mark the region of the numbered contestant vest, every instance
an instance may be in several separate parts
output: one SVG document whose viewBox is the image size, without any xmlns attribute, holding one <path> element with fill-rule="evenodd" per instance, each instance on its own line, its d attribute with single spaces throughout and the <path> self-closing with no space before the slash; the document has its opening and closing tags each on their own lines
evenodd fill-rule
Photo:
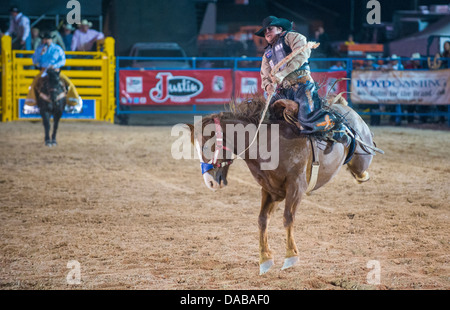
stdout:
<svg viewBox="0 0 450 310">
<path fill-rule="evenodd" d="M 288 32 L 283 32 L 279 37 L 277 41 L 272 45 L 268 45 L 264 54 L 268 61 L 271 67 L 272 68 L 280 62 L 287 56 L 291 54 L 292 50 L 285 42 L 285 37 Z M 305 62 L 301 67 L 296 70 L 310 70 L 309 63 Z M 287 64 L 281 66 L 279 70 L 281 71 Z"/>
</svg>

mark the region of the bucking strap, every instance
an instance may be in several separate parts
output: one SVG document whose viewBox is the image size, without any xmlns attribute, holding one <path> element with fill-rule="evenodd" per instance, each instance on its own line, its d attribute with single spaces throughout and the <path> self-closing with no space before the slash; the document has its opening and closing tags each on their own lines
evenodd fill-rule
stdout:
<svg viewBox="0 0 450 310">
<path fill-rule="evenodd" d="M 312 148 L 312 164 L 311 175 L 309 183 L 306 192 L 307 196 L 308 195 L 313 191 L 317 183 L 319 169 L 320 167 L 318 152 L 317 143 L 315 139 L 311 137 L 309 137 Z"/>
</svg>

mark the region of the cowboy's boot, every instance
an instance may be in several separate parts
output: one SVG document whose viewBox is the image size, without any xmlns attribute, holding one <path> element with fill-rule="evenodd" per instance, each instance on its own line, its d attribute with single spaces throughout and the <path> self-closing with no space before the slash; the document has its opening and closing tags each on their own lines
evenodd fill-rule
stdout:
<svg viewBox="0 0 450 310">
<path fill-rule="evenodd" d="M 340 123 L 336 125 L 331 132 L 331 136 L 330 139 L 336 142 L 341 143 L 345 146 L 348 146 L 351 142 L 351 138 L 348 134 L 347 132 L 347 128 L 344 124 Z"/>
<path fill-rule="evenodd" d="M 350 145 L 351 139 L 347 133 L 347 130 L 345 125 L 337 120 L 336 116 L 330 113 L 325 114 L 325 115 L 315 122 L 314 127 L 315 132 L 321 131 L 326 132 L 329 140 L 344 144 L 345 146 Z"/>
</svg>

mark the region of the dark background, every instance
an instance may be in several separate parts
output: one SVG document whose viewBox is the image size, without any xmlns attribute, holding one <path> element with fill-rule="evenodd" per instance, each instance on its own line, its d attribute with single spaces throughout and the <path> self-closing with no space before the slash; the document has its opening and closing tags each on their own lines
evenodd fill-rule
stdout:
<svg viewBox="0 0 450 310">
<path fill-rule="evenodd" d="M 139 42 L 177 42 L 184 48 L 189 56 L 198 56 L 197 39 L 207 4 L 214 1 L 217 5 L 217 32 L 227 32 L 232 33 L 238 30 L 240 26 L 249 25 L 260 25 L 263 18 L 269 15 L 274 15 L 287 18 L 295 22 L 297 29 L 310 38 L 318 26 L 322 25 L 332 40 L 345 40 L 350 33 L 355 34 L 355 39 L 359 39 L 366 23 L 366 16 L 369 11 L 366 7 L 368 0 L 347 0 L 343 1 L 329 0 L 249 0 L 247 5 L 237 5 L 235 0 L 204 1 L 197 0 L 80 0 L 82 18 L 86 18 L 93 22 L 93 29 L 101 29 L 105 34 L 115 38 L 117 55 L 128 55 L 132 44 Z M 9 9 L 12 4 L 17 4 L 25 14 L 32 17 L 32 22 L 44 13 L 48 19 L 44 19 L 35 26 L 41 28 L 55 28 L 55 22 L 51 16 L 59 15 L 59 21 L 65 21 L 66 15 L 70 10 L 66 8 L 67 0 L 22 0 L 18 1 L 0 0 L 0 28 L 3 32 L 7 30 Z M 449 0 L 407 0 L 403 1 L 379 0 L 381 7 L 381 21 L 385 23 L 392 23 L 395 10 L 414 10 L 421 5 L 442 4 L 448 4 Z"/>
</svg>

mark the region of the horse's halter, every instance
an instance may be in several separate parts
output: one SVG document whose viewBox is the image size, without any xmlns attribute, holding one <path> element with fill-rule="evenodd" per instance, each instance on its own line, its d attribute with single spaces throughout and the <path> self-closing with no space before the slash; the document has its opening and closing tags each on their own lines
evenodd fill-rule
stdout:
<svg viewBox="0 0 450 310">
<path fill-rule="evenodd" d="M 222 150 L 226 150 L 232 152 L 232 150 L 227 147 L 223 145 L 223 132 L 218 118 L 214 118 L 215 128 L 215 133 L 216 139 L 214 157 L 207 163 L 203 162 L 200 150 L 200 146 L 198 146 L 199 150 L 200 161 L 202 173 L 203 174 L 215 168 L 222 168 L 229 165 L 233 164 L 233 159 L 225 161 L 218 163 L 218 159 L 219 155 Z"/>
</svg>

